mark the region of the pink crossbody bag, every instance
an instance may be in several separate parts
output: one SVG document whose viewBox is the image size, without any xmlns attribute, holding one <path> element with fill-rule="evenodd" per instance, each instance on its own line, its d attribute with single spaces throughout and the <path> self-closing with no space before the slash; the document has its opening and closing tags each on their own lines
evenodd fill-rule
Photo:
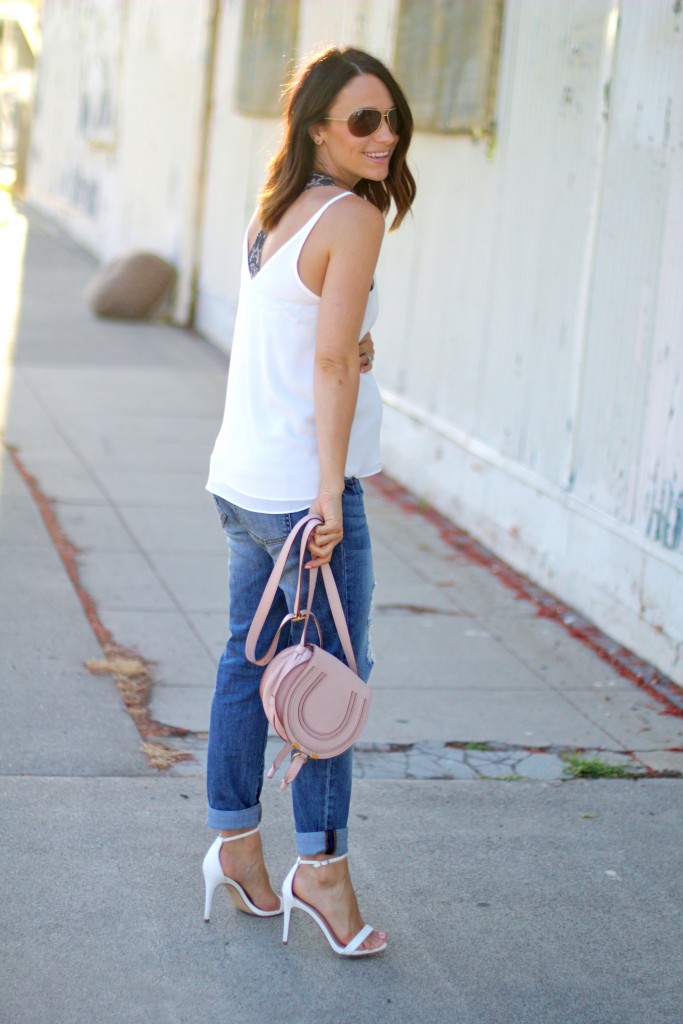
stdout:
<svg viewBox="0 0 683 1024">
<path fill-rule="evenodd" d="M 329 565 L 321 566 L 322 576 L 332 614 L 348 666 L 322 648 L 322 634 L 318 620 L 311 610 L 318 574 L 318 568 L 310 569 L 306 610 L 301 610 L 301 584 L 308 540 L 322 520 L 318 515 L 309 515 L 299 521 L 289 535 L 274 566 L 248 633 L 245 648 L 246 658 L 255 665 L 266 666 L 260 685 L 260 694 L 267 718 L 284 743 L 267 775 L 272 778 L 289 753 L 295 753 L 281 785 L 282 790 L 293 780 L 309 758 L 330 758 L 344 752 L 356 741 L 367 720 L 371 702 L 371 691 L 358 675 L 357 665 L 337 588 Z M 300 535 L 299 571 L 294 610 L 283 619 L 267 652 L 262 658 L 256 659 L 256 647 L 282 577 L 287 559 L 295 540 Z M 301 641 L 275 654 L 282 629 L 290 622 L 304 622 Z M 311 619 L 315 625 L 319 644 L 307 642 L 307 632 Z"/>
</svg>

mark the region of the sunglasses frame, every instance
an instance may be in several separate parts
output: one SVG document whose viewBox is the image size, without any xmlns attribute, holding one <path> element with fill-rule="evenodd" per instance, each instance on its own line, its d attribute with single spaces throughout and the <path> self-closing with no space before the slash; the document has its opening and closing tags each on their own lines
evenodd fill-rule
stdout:
<svg viewBox="0 0 683 1024">
<path fill-rule="evenodd" d="M 329 121 L 345 122 L 351 135 L 356 138 L 369 138 L 380 129 L 383 120 L 386 120 L 389 129 L 393 136 L 398 137 L 400 134 L 400 128 L 395 132 L 389 120 L 389 115 L 395 111 L 397 123 L 400 119 L 400 115 L 395 105 L 384 112 L 375 107 L 360 107 L 353 111 L 345 118 L 326 117 L 322 120 Z M 371 111 L 380 115 L 380 119 L 376 127 L 371 131 L 366 134 L 358 134 L 352 130 L 349 123 L 351 118 L 355 115 L 365 111 Z"/>
</svg>

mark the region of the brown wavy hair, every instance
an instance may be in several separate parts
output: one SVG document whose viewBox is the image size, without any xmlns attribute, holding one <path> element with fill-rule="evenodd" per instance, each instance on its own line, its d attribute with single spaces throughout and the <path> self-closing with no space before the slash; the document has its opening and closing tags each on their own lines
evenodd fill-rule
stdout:
<svg viewBox="0 0 683 1024">
<path fill-rule="evenodd" d="M 380 60 L 361 50 L 350 48 L 329 48 L 310 60 L 286 90 L 285 130 L 280 148 L 269 164 L 266 182 L 259 198 L 258 211 L 260 222 L 266 231 L 273 230 L 290 204 L 302 193 L 313 172 L 315 159 L 315 146 L 308 132 L 311 127 L 322 122 L 342 88 L 353 78 L 363 74 L 372 74 L 383 82 L 389 91 L 400 116 L 401 131 L 389 165 L 389 174 L 384 181 L 360 180 L 354 189 L 355 193 L 367 199 L 385 215 L 393 200 L 397 211 L 389 230 L 397 229 L 413 203 L 416 193 L 416 183 L 406 163 L 406 155 L 413 133 L 413 117 L 405 95 L 389 70 Z"/>
</svg>

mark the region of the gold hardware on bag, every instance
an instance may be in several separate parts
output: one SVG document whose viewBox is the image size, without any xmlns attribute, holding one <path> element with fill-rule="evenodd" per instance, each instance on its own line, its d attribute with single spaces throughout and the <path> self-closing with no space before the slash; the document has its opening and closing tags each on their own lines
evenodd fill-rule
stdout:
<svg viewBox="0 0 683 1024">
<path fill-rule="evenodd" d="M 293 742 L 291 745 L 294 750 L 293 757 L 294 758 L 301 755 L 305 757 L 313 759 L 318 760 L 320 755 L 312 752 L 308 754 L 305 754 L 297 743 Z"/>
</svg>

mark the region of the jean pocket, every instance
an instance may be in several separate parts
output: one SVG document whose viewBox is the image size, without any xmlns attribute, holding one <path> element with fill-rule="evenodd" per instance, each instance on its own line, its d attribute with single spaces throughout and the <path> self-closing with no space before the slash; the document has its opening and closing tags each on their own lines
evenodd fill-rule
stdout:
<svg viewBox="0 0 683 1024">
<path fill-rule="evenodd" d="M 297 519 L 306 514 L 305 512 L 299 513 L 267 513 L 250 511 L 237 506 L 232 506 L 234 515 L 240 525 L 255 541 L 266 546 L 279 543 L 284 543 Z"/>
<path fill-rule="evenodd" d="M 225 528 L 227 522 L 229 517 L 228 514 L 229 504 L 226 500 L 215 494 L 212 494 L 213 499 L 219 516 L 222 528 Z"/>
</svg>

